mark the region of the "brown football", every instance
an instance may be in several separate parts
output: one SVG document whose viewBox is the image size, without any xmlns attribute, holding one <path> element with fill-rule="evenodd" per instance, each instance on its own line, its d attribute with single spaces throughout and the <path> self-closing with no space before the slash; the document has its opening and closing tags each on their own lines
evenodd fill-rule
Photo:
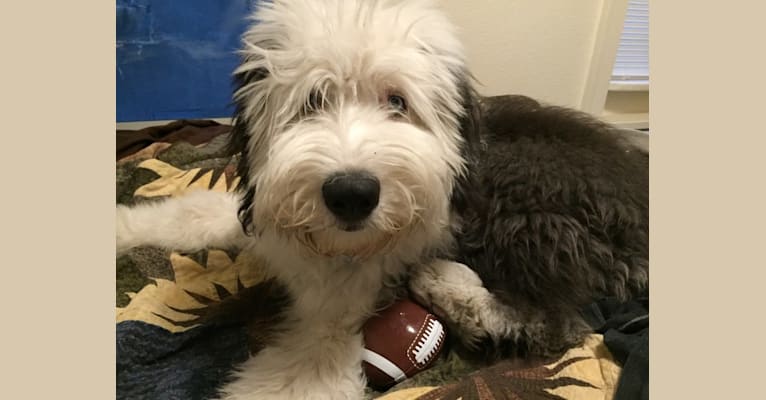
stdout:
<svg viewBox="0 0 766 400">
<path fill-rule="evenodd" d="M 397 302 L 366 322 L 363 328 L 365 345 L 363 366 L 370 386 L 384 390 L 405 379 L 409 378 L 430 367 L 441 351 L 446 339 L 446 331 L 444 325 L 432 314 L 416 303 L 405 299 Z"/>
</svg>

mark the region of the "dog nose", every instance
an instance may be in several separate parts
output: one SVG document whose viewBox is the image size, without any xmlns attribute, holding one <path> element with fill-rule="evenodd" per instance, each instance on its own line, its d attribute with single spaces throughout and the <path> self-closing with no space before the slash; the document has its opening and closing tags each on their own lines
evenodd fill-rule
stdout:
<svg viewBox="0 0 766 400">
<path fill-rule="evenodd" d="M 370 215 L 373 210 L 377 207 L 379 201 L 380 187 L 378 179 L 366 173 L 354 172 L 334 175 L 327 179 L 322 186 L 322 193 L 324 201 L 329 210 L 337 217 L 345 222 L 358 222 Z"/>
</svg>

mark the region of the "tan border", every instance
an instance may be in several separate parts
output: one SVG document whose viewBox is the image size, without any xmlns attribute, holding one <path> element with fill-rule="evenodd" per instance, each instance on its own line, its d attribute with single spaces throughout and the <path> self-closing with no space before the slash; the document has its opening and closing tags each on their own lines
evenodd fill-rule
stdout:
<svg viewBox="0 0 766 400">
<path fill-rule="evenodd" d="M 0 356 L 3 361 L 2 397 L 9 399 L 109 399 L 115 396 L 114 262 L 115 146 L 115 3 L 108 2 L 4 2 L 1 9 L 2 73 L 3 156 L 2 228 L 3 232 L 2 328 Z"/>
<path fill-rule="evenodd" d="M 651 176 L 651 276 L 652 305 L 650 386 L 652 399 L 754 399 L 763 397 L 764 367 L 763 293 L 765 260 L 766 202 L 766 130 L 763 123 L 766 61 L 762 50 L 765 28 L 766 2 L 711 2 L 675 0 L 651 3 Z"/>
</svg>

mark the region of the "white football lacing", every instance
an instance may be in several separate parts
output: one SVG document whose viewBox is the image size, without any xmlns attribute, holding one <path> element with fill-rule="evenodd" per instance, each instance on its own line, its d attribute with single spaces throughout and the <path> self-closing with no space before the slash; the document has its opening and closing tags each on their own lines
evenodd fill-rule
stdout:
<svg viewBox="0 0 766 400">
<path fill-rule="evenodd" d="M 427 324 L 424 329 L 423 333 L 417 343 L 413 350 L 417 364 L 422 367 L 429 362 L 439 348 L 444 338 L 444 334 L 445 332 L 441 323 L 433 318 L 428 318 Z"/>
</svg>

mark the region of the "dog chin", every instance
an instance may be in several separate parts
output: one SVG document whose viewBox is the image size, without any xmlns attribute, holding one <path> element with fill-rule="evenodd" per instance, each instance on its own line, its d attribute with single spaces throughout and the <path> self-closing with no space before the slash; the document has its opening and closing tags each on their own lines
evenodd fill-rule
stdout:
<svg viewBox="0 0 766 400">
<path fill-rule="evenodd" d="M 362 223 L 352 223 L 348 224 L 344 223 L 340 223 L 338 226 L 338 229 L 344 232 L 350 232 L 348 233 L 361 231 L 368 228 Z"/>
<path fill-rule="evenodd" d="M 340 257 L 358 261 L 367 260 L 377 255 L 387 253 L 396 240 L 395 235 L 378 230 L 366 223 L 358 223 L 354 224 L 339 224 L 322 230 L 293 235 L 300 245 L 312 255 L 316 255 L 328 258 Z"/>
</svg>

